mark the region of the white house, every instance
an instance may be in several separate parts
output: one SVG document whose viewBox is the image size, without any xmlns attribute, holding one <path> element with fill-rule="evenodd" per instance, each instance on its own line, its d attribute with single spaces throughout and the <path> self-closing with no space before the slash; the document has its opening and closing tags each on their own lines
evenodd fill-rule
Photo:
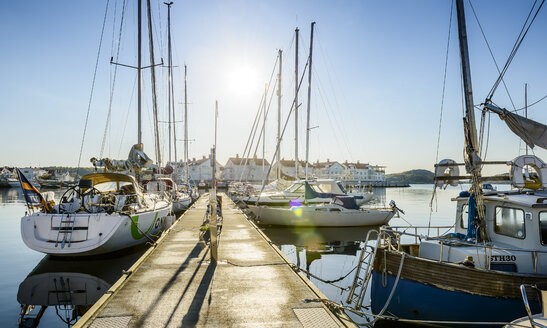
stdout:
<svg viewBox="0 0 547 328">
<path fill-rule="evenodd" d="M 212 180 L 212 167 L 210 158 L 202 155 L 202 159 L 198 159 L 194 158 L 188 162 L 189 178 L 192 184 L 198 184 L 202 180 L 206 183 L 210 183 Z M 174 169 L 174 174 L 178 177 L 184 177 L 186 164 L 182 162 L 178 162 Z M 221 175 L 222 169 L 222 165 L 217 161 L 216 165 L 217 169 L 217 180 Z"/>
<path fill-rule="evenodd" d="M 224 167 L 223 178 L 224 181 L 240 181 L 238 180 L 253 182 L 260 182 L 264 180 L 268 171 L 270 163 L 264 159 L 255 157 L 253 158 L 240 158 L 238 154 L 236 157 L 230 157 Z"/>
<path fill-rule="evenodd" d="M 320 162 L 318 161 L 314 164 L 313 173 L 317 178 L 324 179 L 334 179 L 339 180 L 343 177 L 346 172 L 346 168 L 338 162 L 331 162 L 328 158 L 326 162 Z"/>
<path fill-rule="evenodd" d="M 285 160 L 283 157 L 280 161 L 273 164 L 272 170 L 270 174 L 270 179 L 275 179 L 277 174 L 277 168 L 279 162 L 280 169 L 281 167 L 280 177 L 286 180 L 304 179 L 305 175 L 306 167 L 305 161 L 299 161 L 298 168 L 298 177 L 296 177 L 296 164 L 294 160 Z M 313 164 L 308 163 L 308 176 L 311 177 L 313 173 Z"/>
<path fill-rule="evenodd" d="M 385 182 L 385 166 L 374 166 L 367 163 L 361 163 L 358 161 L 355 163 L 350 163 L 346 161 L 343 165 L 346 167 L 346 173 L 343 177 L 343 180 L 350 183 L 369 184 L 374 184 L 382 182 Z"/>
</svg>

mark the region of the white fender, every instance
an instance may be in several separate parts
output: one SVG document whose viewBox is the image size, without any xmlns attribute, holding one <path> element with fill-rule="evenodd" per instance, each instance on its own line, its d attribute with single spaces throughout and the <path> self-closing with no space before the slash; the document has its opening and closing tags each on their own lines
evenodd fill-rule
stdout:
<svg viewBox="0 0 547 328">
<path fill-rule="evenodd" d="M 443 159 L 437 164 L 443 166 L 437 166 L 435 169 L 435 177 L 443 177 L 448 176 L 450 177 L 459 176 L 459 168 L 457 164 L 454 160 L 450 159 Z M 450 184 L 452 186 L 458 186 L 459 180 L 453 179 L 455 180 L 444 180 L 446 181 L 438 180 L 434 182 L 437 187 L 441 187 L 446 184 L 446 185 Z"/>
<path fill-rule="evenodd" d="M 526 182 L 522 171 L 525 166 L 531 166 L 538 173 L 539 179 L 543 187 L 547 185 L 547 167 L 545 163 L 539 158 L 533 155 L 522 155 L 517 157 L 512 161 L 507 163 L 511 166 L 511 177 L 512 185 L 517 188 L 522 188 L 526 187 Z"/>
</svg>

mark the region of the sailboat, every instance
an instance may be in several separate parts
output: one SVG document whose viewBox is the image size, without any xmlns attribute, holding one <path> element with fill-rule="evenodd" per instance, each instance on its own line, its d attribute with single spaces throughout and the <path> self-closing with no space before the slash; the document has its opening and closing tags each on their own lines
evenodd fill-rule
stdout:
<svg viewBox="0 0 547 328">
<path fill-rule="evenodd" d="M 376 225 L 387 224 L 397 211 L 395 204 L 389 208 L 360 208 L 358 201 L 364 202 L 364 197 L 347 195 L 341 184 L 333 180 L 314 181 L 308 178 L 310 117 L 311 99 L 311 81 L 313 45 L 313 35 L 315 22 L 311 23 L 311 35 L 309 56 L 307 117 L 306 138 L 305 180 L 297 182 L 281 193 L 267 193 L 245 199 L 247 204 L 261 224 L 291 226 L 312 226 L 323 227 Z M 278 133 L 278 141 L 276 154 L 279 154 L 279 147 L 281 139 Z M 262 195 L 265 202 L 261 203 Z M 268 205 L 278 205 L 276 208 Z M 298 93 L 296 92 L 295 105 Z M 314 185 L 312 189 L 310 183 Z"/>
<path fill-rule="evenodd" d="M 48 254 L 62 256 L 78 256 L 104 254 L 152 241 L 170 221 L 168 216 L 171 211 L 171 201 L 162 194 L 154 194 L 145 192 L 137 180 L 147 170 L 153 170 L 152 160 L 143 152 L 141 125 L 141 89 L 142 83 L 141 42 L 141 17 L 142 5 L 140 0 L 138 4 L 138 119 L 138 143 L 132 147 L 127 160 L 100 159 L 92 158 L 91 161 L 96 169 L 95 173 L 84 175 L 77 185 L 65 190 L 58 204 L 44 198 L 27 180 L 21 173 L 19 177 L 29 210 L 21 220 L 21 233 L 24 243 L 31 249 Z M 96 172 L 100 168 L 104 168 L 103 172 Z"/>
<path fill-rule="evenodd" d="M 375 321 L 379 319 L 403 319 L 411 322 L 445 326 L 501 326 L 526 314 L 521 298 L 521 284 L 547 283 L 547 253 L 544 246 L 547 242 L 547 202 L 547 164 L 536 156 L 522 155 L 510 161 L 485 161 L 480 158 L 474 110 L 463 0 L 456 0 L 461 63 L 466 110 L 464 120 L 465 144 L 465 164 L 459 164 L 452 160 L 444 160 L 436 165 L 436 180 L 439 185 L 446 184 L 457 185 L 459 180 L 472 180 L 470 191 L 463 191 L 454 199 L 456 206 L 454 232 L 442 234 L 438 231 L 450 231 L 451 227 L 431 227 L 426 234 L 417 227 L 381 228 L 379 232 L 378 244 L 368 265 L 369 270 L 357 270 L 353 287 L 361 292 L 351 293 L 348 301 L 358 310 L 365 295 L 370 287 L 371 309 Z M 547 139 L 542 133 L 546 126 L 496 106 L 491 102 L 491 92 L 484 105 L 483 110 L 497 113 L 517 135 L 523 139 L 529 147 L 540 146 L 547 149 Z M 505 176 L 484 177 L 481 173 L 482 165 L 509 165 L 511 174 L 507 176 L 515 189 L 510 191 L 491 191 L 483 188 L 482 182 L 505 179 Z M 532 313 L 541 311 L 537 295 L 530 295 L 528 301 Z M 464 165 L 469 176 L 460 176 L 458 167 Z"/>
<path fill-rule="evenodd" d="M 390 208 L 359 207 L 354 198 L 349 196 L 323 196 L 313 190 L 308 182 L 304 183 L 306 190 L 303 202 L 293 200 L 290 207 L 249 206 L 258 219 L 259 223 L 265 225 L 269 225 L 309 227 L 340 227 L 363 226 L 377 226 L 387 224 L 390 220 L 397 212 L 397 208 L 394 202 Z M 325 199 L 330 198 L 330 203 L 306 204 L 307 199 Z"/>
<path fill-rule="evenodd" d="M 173 135 L 171 132 L 171 127 L 175 118 L 174 93 L 172 67 L 171 26 L 171 6 L 174 2 L 166 2 L 168 9 L 168 69 L 168 98 L 169 128 L 169 162 L 167 167 L 160 171 L 160 174 L 155 174 L 152 180 L 143 181 L 147 191 L 157 193 L 167 192 L 171 199 L 174 214 L 180 214 L 192 204 L 193 200 L 190 193 L 182 191 L 174 179 L 174 170 L 171 166 L 171 145 L 173 144 L 174 148 L 175 162 L 175 167 L 177 166 L 176 137 L 176 129 L 173 129 Z M 159 152 L 158 154 L 158 163 L 161 163 Z"/>
</svg>

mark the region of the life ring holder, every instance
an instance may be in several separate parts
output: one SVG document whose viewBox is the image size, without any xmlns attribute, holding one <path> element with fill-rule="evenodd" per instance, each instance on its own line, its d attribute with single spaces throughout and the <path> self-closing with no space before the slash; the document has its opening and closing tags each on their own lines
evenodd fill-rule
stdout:
<svg viewBox="0 0 547 328">
<path fill-rule="evenodd" d="M 459 168 L 457 164 L 454 160 L 450 159 L 443 159 L 436 165 L 435 170 L 435 178 L 442 177 L 459 177 Z M 459 180 L 457 179 L 439 180 L 435 179 L 435 187 L 445 187 L 449 185 L 454 186 L 459 186 Z"/>
<path fill-rule="evenodd" d="M 547 166 L 541 159 L 536 156 L 532 155 L 523 155 L 516 157 L 513 161 L 506 163 L 511 166 L 511 182 L 513 186 L 520 189 L 525 188 L 534 189 L 538 189 L 543 187 L 547 185 Z M 536 171 L 538 176 L 533 178 L 525 177 L 523 173 L 523 169 L 527 166 L 530 166 Z"/>
</svg>

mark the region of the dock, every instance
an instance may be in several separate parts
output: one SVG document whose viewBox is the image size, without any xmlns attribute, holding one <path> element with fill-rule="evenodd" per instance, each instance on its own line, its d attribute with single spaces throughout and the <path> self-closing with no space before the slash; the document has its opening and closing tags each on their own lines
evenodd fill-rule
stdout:
<svg viewBox="0 0 547 328">
<path fill-rule="evenodd" d="M 347 317 L 332 313 L 321 300 L 326 298 L 303 274 L 294 270 L 292 264 L 274 244 L 243 213 L 226 195 L 222 194 L 222 208 L 223 218 L 221 232 L 218 239 L 218 261 L 212 260 L 209 243 L 200 238 L 204 233 L 202 226 L 207 208 L 208 194 L 201 196 L 158 240 L 110 289 L 97 303 L 80 318 L 75 327 L 301 327 L 354 327 Z"/>
</svg>

